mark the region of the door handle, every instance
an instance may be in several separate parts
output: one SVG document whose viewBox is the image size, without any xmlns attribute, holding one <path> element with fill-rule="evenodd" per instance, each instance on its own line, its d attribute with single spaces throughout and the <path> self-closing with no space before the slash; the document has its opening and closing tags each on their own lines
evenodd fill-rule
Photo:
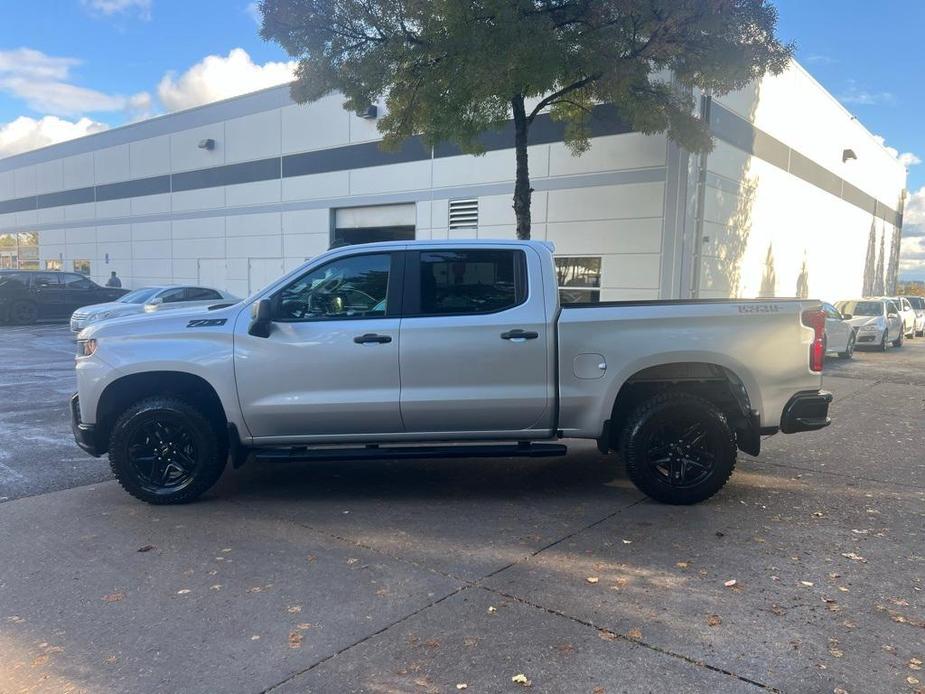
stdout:
<svg viewBox="0 0 925 694">
<path fill-rule="evenodd" d="M 392 342 L 392 337 L 385 335 L 380 335 L 372 333 L 368 333 L 363 335 L 354 337 L 353 341 L 358 344 L 375 343 L 383 344 Z"/>
<path fill-rule="evenodd" d="M 505 340 L 519 340 L 517 341 L 536 339 L 540 336 L 536 331 L 525 331 L 521 329 L 514 329 L 509 331 L 508 331 L 501 334 L 501 338 Z"/>
</svg>

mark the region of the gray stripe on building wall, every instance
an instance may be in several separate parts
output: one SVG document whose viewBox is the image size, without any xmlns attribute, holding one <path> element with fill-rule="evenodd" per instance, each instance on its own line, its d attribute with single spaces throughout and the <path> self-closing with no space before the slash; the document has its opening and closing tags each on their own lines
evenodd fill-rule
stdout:
<svg viewBox="0 0 925 694">
<path fill-rule="evenodd" d="M 897 227 L 902 227 L 902 214 L 887 204 L 877 200 L 803 154 L 787 146 L 728 109 L 713 101 L 710 110 L 710 126 L 712 134 L 722 141 L 751 154 L 855 206 L 872 214 Z"/>
<path fill-rule="evenodd" d="M 261 181 L 279 179 L 281 175 L 280 157 L 250 161 L 198 170 L 176 173 L 171 175 L 171 186 L 173 192 L 178 192 Z"/>
<path fill-rule="evenodd" d="M 92 219 L 29 225 L 30 231 L 138 224 L 147 222 L 202 219 L 226 216 L 240 216 L 256 214 L 317 209 L 424 202 L 439 199 L 463 198 L 512 194 L 514 182 L 506 182 L 442 188 L 436 189 L 431 188 L 393 193 L 325 198 L 267 204 L 177 212 L 169 212 L 100 219 Z M 653 183 L 662 183 L 667 179 L 665 166 L 642 169 L 537 179 L 533 181 L 533 188 L 538 191 L 577 189 L 589 187 Z M 0 229 L 0 233 L 21 230 L 16 224 Z"/>
<path fill-rule="evenodd" d="M 96 198 L 98 202 L 166 193 L 171 192 L 171 180 L 170 175 L 158 176 L 115 183 L 100 185 L 96 187 Z"/>
<path fill-rule="evenodd" d="M 442 145 L 433 149 L 427 148 L 420 136 L 407 139 L 396 151 L 383 150 L 378 141 L 357 144 L 175 173 L 163 176 L 125 181 L 97 186 L 95 196 L 93 188 L 71 190 L 36 196 L 29 196 L 0 202 L 0 213 L 42 209 L 73 203 L 56 201 L 72 198 L 80 202 L 105 201 L 171 192 L 180 192 L 305 175 L 326 173 L 427 160 L 461 154 L 456 146 Z M 607 105 L 594 108 L 590 123 L 591 137 L 631 132 L 612 107 Z M 564 124 L 555 121 L 547 114 L 541 114 L 532 125 L 531 144 L 538 145 L 562 142 L 565 133 Z M 513 125 L 485 134 L 479 139 L 486 151 L 510 149 L 513 141 Z"/>
<path fill-rule="evenodd" d="M 79 204 L 95 201 L 95 191 L 93 187 L 85 187 L 87 188 L 74 189 L 52 193 L 36 195 L 36 209 L 42 209 L 66 205 Z"/>
</svg>

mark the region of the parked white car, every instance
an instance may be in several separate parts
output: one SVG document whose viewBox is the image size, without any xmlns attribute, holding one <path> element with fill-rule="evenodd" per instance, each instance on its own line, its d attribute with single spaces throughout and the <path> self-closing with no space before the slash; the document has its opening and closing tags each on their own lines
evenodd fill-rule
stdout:
<svg viewBox="0 0 925 694">
<path fill-rule="evenodd" d="M 835 352 L 842 359 L 851 359 L 854 353 L 857 334 L 857 328 L 832 304 L 822 302 L 822 309 L 826 317 L 825 336 L 824 345 L 827 353 Z"/>
<path fill-rule="evenodd" d="M 72 314 L 70 321 L 70 328 L 73 333 L 78 333 L 89 325 L 107 319 L 143 313 L 149 313 L 164 310 L 205 306 L 222 303 L 237 303 L 240 299 L 226 292 L 206 287 L 177 285 L 166 285 L 140 288 L 121 297 L 117 301 L 81 307 Z"/>
<path fill-rule="evenodd" d="M 917 316 L 915 310 L 907 298 L 903 297 L 880 297 L 881 298 L 893 302 L 897 308 L 903 323 L 903 328 L 904 336 L 911 339 L 915 337 L 915 328 Z"/>
<path fill-rule="evenodd" d="M 925 336 L 925 298 L 918 296 L 908 296 L 903 298 L 907 299 L 915 311 L 916 316 L 915 327 L 915 336 Z"/>
<path fill-rule="evenodd" d="M 856 346 L 873 346 L 884 352 L 888 343 L 898 347 L 903 344 L 904 335 L 902 319 L 896 306 L 892 301 L 884 299 L 857 299 L 837 302 L 835 306 L 847 322 L 857 330 Z"/>
</svg>

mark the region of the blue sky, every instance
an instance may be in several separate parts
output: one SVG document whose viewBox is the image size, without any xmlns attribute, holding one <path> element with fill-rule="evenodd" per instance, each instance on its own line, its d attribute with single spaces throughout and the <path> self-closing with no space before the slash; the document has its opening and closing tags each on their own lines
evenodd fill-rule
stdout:
<svg viewBox="0 0 925 694">
<path fill-rule="evenodd" d="M 6 0 L 0 25 L 0 156 L 172 110 L 193 106 L 286 81 L 293 68 L 280 48 L 260 41 L 254 4 L 248 0 Z M 925 19 L 925 4 L 919 0 L 778 0 L 781 38 L 797 43 L 797 59 L 873 133 L 880 136 L 909 162 L 909 198 L 904 236 L 904 274 L 925 279 L 925 164 L 913 163 L 925 156 L 925 131 L 919 126 L 925 98 L 918 76 L 925 72 L 925 55 L 918 42 Z"/>
</svg>

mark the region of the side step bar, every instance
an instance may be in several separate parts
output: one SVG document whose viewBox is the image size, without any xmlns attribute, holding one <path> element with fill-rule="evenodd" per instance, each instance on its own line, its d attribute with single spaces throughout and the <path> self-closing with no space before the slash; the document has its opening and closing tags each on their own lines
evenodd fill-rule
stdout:
<svg viewBox="0 0 925 694">
<path fill-rule="evenodd" d="M 364 447 L 342 448 L 320 448 L 310 449 L 304 448 L 282 449 L 266 448 L 254 450 L 255 460 L 261 462 L 296 462 L 409 459 L 450 458 L 531 457 L 552 457 L 567 455 L 567 446 L 559 444 L 525 443 L 498 445 L 462 445 L 392 446 L 369 445 Z"/>
</svg>

